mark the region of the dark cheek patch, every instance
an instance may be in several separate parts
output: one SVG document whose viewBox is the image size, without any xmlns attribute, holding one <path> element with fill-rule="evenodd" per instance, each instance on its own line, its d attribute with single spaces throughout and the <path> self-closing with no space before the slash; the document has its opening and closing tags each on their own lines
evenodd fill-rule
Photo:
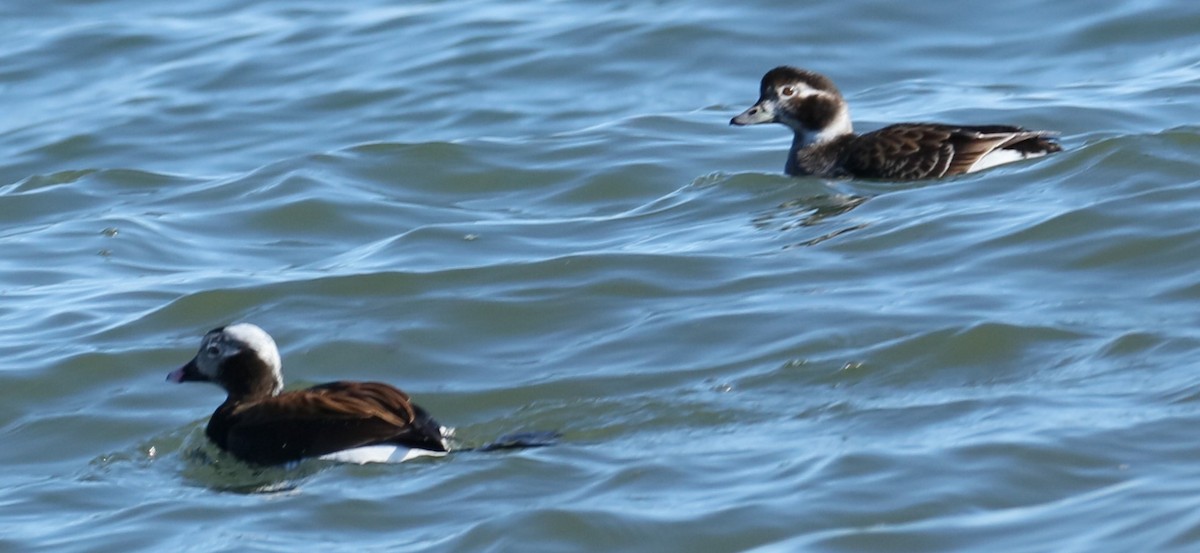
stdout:
<svg viewBox="0 0 1200 553">
<path fill-rule="evenodd" d="M 802 107 L 794 112 L 799 113 L 801 123 L 807 128 L 815 130 L 823 128 L 832 122 L 836 118 L 838 110 L 837 102 L 833 99 L 823 95 L 819 95 L 805 98 L 801 105 Z"/>
</svg>

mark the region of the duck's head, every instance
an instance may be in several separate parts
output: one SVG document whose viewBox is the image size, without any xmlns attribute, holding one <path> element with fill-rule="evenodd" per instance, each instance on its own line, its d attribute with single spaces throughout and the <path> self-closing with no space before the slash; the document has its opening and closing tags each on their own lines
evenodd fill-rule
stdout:
<svg viewBox="0 0 1200 553">
<path fill-rule="evenodd" d="M 231 398 L 248 399 L 273 396 L 283 389 L 280 354 L 272 337 L 257 326 L 249 323 L 240 323 L 210 330 L 203 338 L 198 352 L 193 359 L 182 367 L 168 374 L 167 380 L 173 382 L 201 381 L 215 383 L 224 388 Z"/>
<path fill-rule="evenodd" d="M 830 79 L 818 73 L 787 66 L 779 66 L 767 72 L 761 80 L 759 99 L 753 106 L 733 118 L 729 124 L 741 126 L 769 123 L 781 123 L 792 129 L 805 144 L 821 142 L 853 132 L 848 107 L 840 92 Z"/>
</svg>

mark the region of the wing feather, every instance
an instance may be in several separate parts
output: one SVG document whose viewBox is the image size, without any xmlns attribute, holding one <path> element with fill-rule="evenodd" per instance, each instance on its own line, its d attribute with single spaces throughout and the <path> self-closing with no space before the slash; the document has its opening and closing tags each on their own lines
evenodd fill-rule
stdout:
<svg viewBox="0 0 1200 553">
<path fill-rule="evenodd" d="M 860 136 L 848 151 L 844 163 L 849 172 L 859 177 L 890 179 L 921 179 L 957 175 L 969 172 L 983 158 L 997 149 L 1014 149 L 1022 152 L 1040 150 L 1043 154 L 1061 149 L 1046 137 L 1046 133 L 1025 130 L 1018 127 L 998 125 L 976 126 L 900 123 Z"/>
<path fill-rule="evenodd" d="M 445 447 L 439 424 L 426 412 L 410 400 L 407 394 L 387 384 L 370 382 L 335 382 L 238 406 L 229 416 L 227 448 L 238 457 L 262 464 L 277 464 L 367 445 L 392 444 L 443 452 Z"/>
</svg>

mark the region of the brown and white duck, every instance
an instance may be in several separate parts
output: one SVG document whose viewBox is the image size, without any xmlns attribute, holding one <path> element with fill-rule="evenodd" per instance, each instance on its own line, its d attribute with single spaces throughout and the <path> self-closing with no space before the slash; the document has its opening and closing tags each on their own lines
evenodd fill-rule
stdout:
<svg viewBox="0 0 1200 553">
<path fill-rule="evenodd" d="M 785 168 L 788 175 L 836 178 L 851 177 L 902 180 L 936 178 L 974 172 L 1009 162 L 1038 157 L 1061 150 L 1061 146 L 1049 137 L 1054 133 L 1003 125 L 968 126 L 933 123 L 899 123 L 862 135 L 854 134 L 847 103 L 831 80 L 821 74 L 782 65 L 767 72 L 761 80 L 759 99 L 754 105 L 731 120 L 731 125 L 741 126 L 768 123 L 782 123 L 793 130 L 794 137 Z"/>
<path fill-rule="evenodd" d="M 446 430 L 402 391 L 386 383 L 337 381 L 291 392 L 283 392 L 280 355 L 273 339 L 259 327 L 247 322 L 214 329 L 203 337 L 199 351 L 191 361 L 168 375 L 167 380 L 173 382 L 201 381 L 216 383 L 228 393 L 226 401 L 213 413 L 205 433 L 220 448 L 247 462 L 263 465 L 283 464 L 311 457 L 348 462 L 397 462 L 423 455 L 444 455 L 449 449 L 446 438 Z"/>
</svg>

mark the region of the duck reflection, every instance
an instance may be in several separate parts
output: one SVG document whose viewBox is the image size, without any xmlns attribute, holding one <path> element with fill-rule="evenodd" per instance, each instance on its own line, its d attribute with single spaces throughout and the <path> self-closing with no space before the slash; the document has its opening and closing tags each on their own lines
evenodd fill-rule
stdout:
<svg viewBox="0 0 1200 553">
<path fill-rule="evenodd" d="M 869 224 L 861 223 L 837 227 L 835 218 L 851 211 L 866 202 L 870 197 L 854 194 L 824 194 L 789 200 L 755 217 L 753 223 L 756 228 L 765 230 L 774 229 L 784 233 L 806 229 L 822 229 L 826 227 L 835 227 L 812 238 L 785 247 L 813 246 L 849 232 L 865 228 Z"/>
</svg>

